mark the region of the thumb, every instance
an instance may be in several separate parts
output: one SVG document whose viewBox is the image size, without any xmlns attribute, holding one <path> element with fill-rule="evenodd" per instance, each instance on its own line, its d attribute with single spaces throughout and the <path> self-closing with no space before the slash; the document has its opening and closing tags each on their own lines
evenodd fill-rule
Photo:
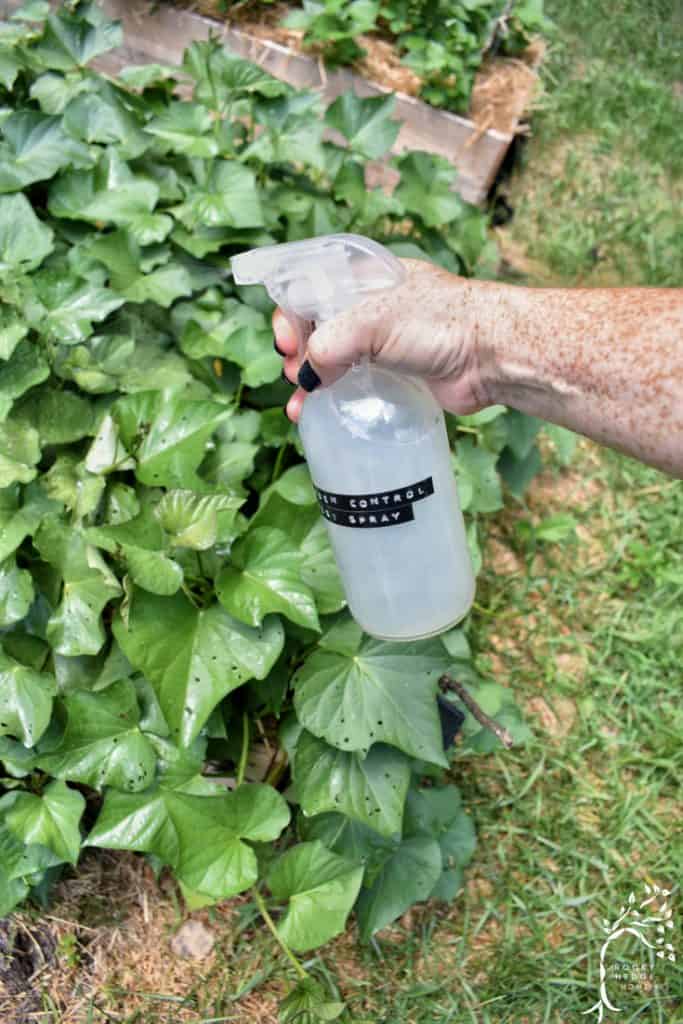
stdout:
<svg viewBox="0 0 683 1024">
<path fill-rule="evenodd" d="M 320 383 L 325 386 L 330 384 L 343 375 L 351 365 L 358 362 L 364 357 L 373 355 L 373 340 L 376 336 L 375 320 L 364 303 L 360 306 L 340 314 L 333 319 L 320 324 L 308 339 L 306 358 L 299 373 L 299 383 L 305 390 L 310 391 Z"/>
</svg>

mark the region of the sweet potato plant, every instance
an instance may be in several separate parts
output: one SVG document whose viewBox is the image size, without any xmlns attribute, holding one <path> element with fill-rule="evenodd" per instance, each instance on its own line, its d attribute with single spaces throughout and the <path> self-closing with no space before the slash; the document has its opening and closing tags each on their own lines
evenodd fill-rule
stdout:
<svg viewBox="0 0 683 1024">
<path fill-rule="evenodd" d="M 153 65 L 125 69 L 117 80 L 91 69 L 90 61 L 121 43 L 121 31 L 95 4 L 73 2 L 54 12 L 31 0 L 0 27 L 0 916 L 28 898 L 47 900 L 51 884 L 85 846 L 140 851 L 157 870 L 171 868 L 191 908 L 249 891 L 288 950 L 310 950 L 342 931 L 352 908 L 365 941 L 418 900 L 454 898 L 475 844 L 473 822 L 450 783 L 436 696 L 440 673 L 457 672 L 489 713 L 521 736 L 524 729 L 503 687 L 477 679 L 462 630 L 416 644 L 388 644 L 363 636 L 349 615 L 294 427 L 281 413 L 287 391 L 273 347 L 266 293 L 232 284 L 228 257 L 243 248 L 338 230 L 363 231 L 395 249 L 467 274 L 492 263 L 484 216 L 451 191 L 452 169 L 440 159 L 413 151 L 393 160 L 401 179 L 392 195 L 364 186 L 364 164 L 387 153 L 396 136 L 391 97 L 365 100 L 344 95 L 323 115 L 316 96 L 296 91 L 210 41 L 191 44 L 180 67 Z M 475 558 L 478 517 L 501 506 L 501 471 L 517 494 L 538 466 L 537 424 L 499 407 L 449 424 Z M 468 716 L 463 731 L 465 747 L 486 752 L 497 741 Z M 334 128 L 346 145 L 325 140 L 325 127 Z"/>
</svg>

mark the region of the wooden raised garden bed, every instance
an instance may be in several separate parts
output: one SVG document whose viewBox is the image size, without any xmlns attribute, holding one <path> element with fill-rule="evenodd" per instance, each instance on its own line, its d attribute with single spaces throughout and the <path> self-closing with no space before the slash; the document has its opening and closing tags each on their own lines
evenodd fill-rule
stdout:
<svg viewBox="0 0 683 1024">
<path fill-rule="evenodd" d="M 375 96 L 392 91 L 345 68 L 325 71 L 322 62 L 269 39 L 260 38 L 227 24 L 181 8 L 147 0 L 105 0 L 103 7 L 110 16 L 121 21 L 126 42 L 114 55 L 108 54 L 93 63 L 110 74 L 129 64 L 180 62 L 184 49 L 192 42 L 216 34 L 232 52 L 256 63 L 276 77 L 298 87 L 320 92 L 326 105 L 342 93 L 353 90 L 359 96 Z M 517 129 L 525 105 L 533 89 L 534 71 L 520 61 L 515 61 L 522 78 L 526 75 L 529 87 L 507 119 L 510 131 L 501 131 L 487 126 L 486 110 L 481 111 L 477 122 L 431 106 L 411 96 L 396 91 L 395 118 L 402 123 L 393 151 L 422 150 L 446 157 L 456 168 L 455 187 L 468 202 L 481 203 L 485 199 Z M 398 176 L 386 163 L 370 167 L 371 184 L 392 187 Z M 0 14 L 9 13 L 19 5 L 19 0 L 0 0 Z"/>
</svg>

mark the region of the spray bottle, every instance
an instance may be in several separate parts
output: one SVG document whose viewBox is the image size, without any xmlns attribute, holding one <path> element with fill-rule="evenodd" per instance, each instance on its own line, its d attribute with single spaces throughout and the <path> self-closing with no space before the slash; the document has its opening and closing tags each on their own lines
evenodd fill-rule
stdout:
<svg viewBox="0 0 683 1024">
<path fill-rule="evenodd" d="M 366 633 L 385 640 L 410 641 L 436 635 L 456 624 L 467 614 L 474 596 L 474 577 L 452 468 L 443 412 L 422 380 L 376 366 L 364 358 L 332 384 L 306 396 L 299 424 L 301 440 L 352 615 Z M 396 287 L 406 279 L 401 262 L 381 245 L 359 235 L 337 234 L 253 250 L 232 258 L 233 277 L 238 284 L 262 284 L 296 330 L 301 359 L 311 330 L 363 300 L 368 294 Z"/>
</svg>

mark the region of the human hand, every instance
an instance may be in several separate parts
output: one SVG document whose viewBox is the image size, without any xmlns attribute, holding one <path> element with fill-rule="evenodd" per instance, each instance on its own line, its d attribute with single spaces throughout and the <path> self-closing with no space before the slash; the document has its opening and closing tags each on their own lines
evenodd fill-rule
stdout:
<svg viewBox="0 0 683 1024">
<path fill-rule="evenodd" d="M 481 329 L 486 313 L 487 283 L 463 279 L 427 262 L 407 259 L 402 261 L 407 271 L 406 281 L 397 288 L 372 296 L 346 312 L 319 326 L 308 339 L 305 363 L 300 365 L 295 331 L 279 308 L 274 311 L 273 320 L 276 348 L 284 356 L 284 371 L 287 379 L 300 385 L 287 403 L 286 411 L 291 420 L 297 421 L 307 392 L 331 383 L 362 357 L 368 357 L 376 365 L 423 378 L 440 404 L 448 410 L 464 416 L 492 403 L 487 393 L 484 367 L 489 363 L 490 345 L 486 332 Z"/>
</svg>

